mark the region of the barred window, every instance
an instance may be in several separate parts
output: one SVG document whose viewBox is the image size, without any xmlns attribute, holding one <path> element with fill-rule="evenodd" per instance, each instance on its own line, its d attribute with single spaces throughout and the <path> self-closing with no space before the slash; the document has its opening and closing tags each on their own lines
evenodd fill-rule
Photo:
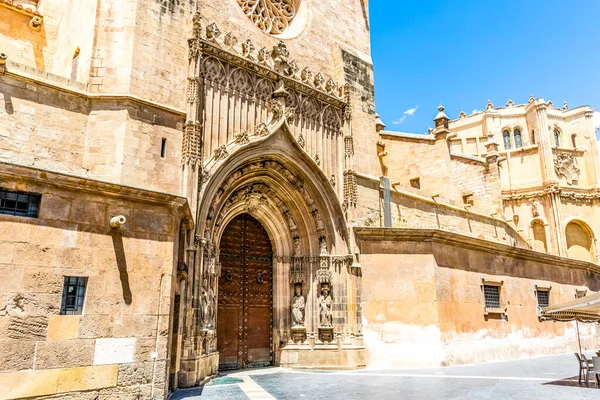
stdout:
<svg viewBox="0 0 600 400">
<path fill-rule="evenodd" d="M 549 292 L 548 290 L 544 290 L 538 289 L 536 292 L 538 304 L 538 306 L 543 308 L 549 306 Z"/>
<path fill-rule="evenodd" d="M 500 287 L 493 285 L 484 285 L 484 289 L 485 307 L 487 308 L 500 309 Z"/>
<path fill-rule="evenodd" d="M 87 283 L 87 277 L 64 277 L 64 284 L 62 296 L 62 303 L 60 313 L 62 315 L 81 315 L 82 313 L 86 289 Z"/>
<path fill-rule="evenodd" d="M 41 195 L 32 193 L 7 191 L 0 189 L 0 214 L 36 218 L 38 217 L 39 206 Z"/>
</svg>

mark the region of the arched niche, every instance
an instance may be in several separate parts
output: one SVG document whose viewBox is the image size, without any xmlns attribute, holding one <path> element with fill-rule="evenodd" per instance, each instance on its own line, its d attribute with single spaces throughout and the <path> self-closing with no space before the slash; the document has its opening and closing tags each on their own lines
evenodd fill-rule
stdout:
<svg viewBox="0 0 600 400">
<path fill-rule="evenodd" d="M 533 250 L 546 253 L 548 252 L 547 239 L 547 232 L 546 234 L 547 225 L 542 219 L 536 218 L 530 223 L 532 242 L 532 246 Z"/>
<path fill-rule="evenodd" d="M 574 219 L 567 223 L 565 230 L 565 233 L 567 245 L 567 255 L 571 258 L 591 262 L 595 262 L 594 237 L 593 233 L 590 227 L 583 221 Z"/>
</svg>

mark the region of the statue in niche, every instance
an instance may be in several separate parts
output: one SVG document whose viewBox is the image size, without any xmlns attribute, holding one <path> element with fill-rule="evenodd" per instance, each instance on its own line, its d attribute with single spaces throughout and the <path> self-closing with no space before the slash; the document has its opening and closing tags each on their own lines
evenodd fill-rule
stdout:
<svg viewBox="0 0 600 400">
<path fill-rule="evenodd" d="M 301 256 L 302 254 L 302 246 L 301 241 L 299 237 L 296 237 L 293 239 L 294 243 L 294 256 L 297 257 Z"/>
<path fill-rule="evenodd" d="M 327 249 L 327 241 L 325 237 L 321 237 L 320 240 L 320 255 L 326 255 L 328 254 Z"/>
<path fill-rule="evenodd" d="M 331 312 L 332 301 L 329 284 L 322 284 L 321 289 L 321 295 L 319 299 L 320 326 L 325 327 L 332 327 L 332 310 Z"/>
<path fill-rule="evenodd" d="M 292 318 L 293 328 L 302 327 L 304 326 L 304 320 L 305 300 L 302 294 L 302 284 L 295 284 L 294 288 L 295 292 L 295 295 L 292 300 Z"/>
<path fill-rule="evenodd" d="M 533 217 L 539 217 L 540 214 L 539 209 L 539 202 L 536 200 L 534 200 L 532 204 L 532 213 Z"/>
</svg>

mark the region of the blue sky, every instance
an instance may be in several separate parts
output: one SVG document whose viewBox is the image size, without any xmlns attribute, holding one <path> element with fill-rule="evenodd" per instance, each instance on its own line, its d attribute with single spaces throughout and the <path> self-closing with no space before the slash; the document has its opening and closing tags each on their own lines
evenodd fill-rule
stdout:
<svg viewBox="0 0 600 400">
<path fill-rule="evenodd" d="M 600 0 L 370 0 L 372 53 L 375 69 L 376 108 L 389 130 L 423 133 L 431 126 L 439 104 L 443 103 L 450 118 L 457 118 L 461 111 L 484 110 L 488 99 L 496 106 L 504 106 L 510 98 L 517 104 L 526 103 L 530 94 L 550 100 L 557 106 L 567 101 L 570 107 L 582 105 L 600 106 Z M 600 112 L 594 116 L 600 126 Z"/>
</svg>

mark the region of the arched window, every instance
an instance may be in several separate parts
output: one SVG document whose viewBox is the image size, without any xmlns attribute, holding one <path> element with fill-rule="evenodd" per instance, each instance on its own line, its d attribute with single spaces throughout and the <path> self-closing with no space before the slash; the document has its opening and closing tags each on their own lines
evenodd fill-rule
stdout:
<svg viewBox="0 0 600 400">
<path fill-rule="evenodd" d="M 505 150 L 510 150 L 512 147 L 510 135 L 510 133 L 508 130 L 504 130 L 503 134 L 504 146 Z"/>
<path fill-rule="evenodd" d="M 514 136 L 515 146 L 516 148 L 520 148 L 523 147 L 522 140 L 521 132 L 519 129 L 515 129 L 514 132 Z"/>
<path fill-rule="evenodd" d="M 556 147 L 560 147 L 560 132 L 556 129 L 554 129 L 554 138 Z"/>
<path fill-rule="evenodd" d="M 590 228 L 578 222 L 569 222 L 566 228 L 567 254 L 571 258 L 591 262 L 595 262 L 594 258 L 593 239 Z"/>
</svg>

